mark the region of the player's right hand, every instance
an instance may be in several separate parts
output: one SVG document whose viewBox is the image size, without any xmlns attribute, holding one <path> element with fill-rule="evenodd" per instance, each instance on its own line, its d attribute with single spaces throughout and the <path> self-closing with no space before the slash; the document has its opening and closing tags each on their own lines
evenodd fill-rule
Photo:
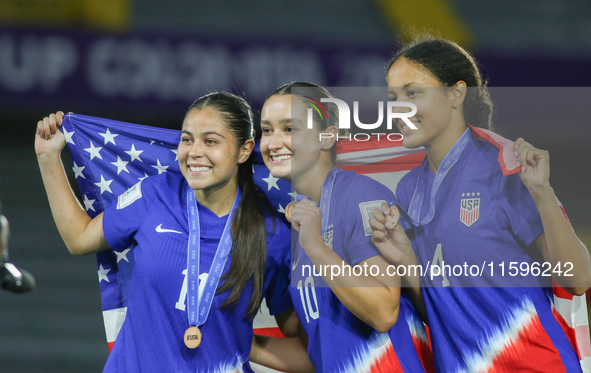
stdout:
<svg viewBox="0 0 591 373">
<path fill-rule="evenodd" d="M 37 155 L 60 153 L 66 143 L 65 137 L 60 130 L 62 123 L 64 114 L 61 110 L 56 113 L 51 114 L 38 122 L 36 131 L 35 142 L 35 150 Z"/>
<path fill-rule="evenodd" d="M 372 229 L 372 234 L 371 241 L 385 258 L 392 263 L 397 265 L 401 264 L 412 263 L 415 256 L 410 240 L 402 228 L 398 223 L 394 229 L 388 229 L 386 226 L 386 217 L 383 211 L 387 211 L 389 208 L 387 204 L 383 203 L 380 210 L 374 208 L 373 217 L 370 221 L 370 225 Z"/>
</svg>

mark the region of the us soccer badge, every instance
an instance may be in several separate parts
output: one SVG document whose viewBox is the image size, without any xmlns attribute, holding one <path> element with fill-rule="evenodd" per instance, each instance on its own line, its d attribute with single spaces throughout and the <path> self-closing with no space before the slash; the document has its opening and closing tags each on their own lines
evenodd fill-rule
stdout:
<svg viewBox="0 0 591 373">
<path fill-rule="evenodd" d="M 480 198 L 462 198 L 460 205 L 460 220 L 465 226 L 469 227 L 475 223 L 479 219 L 480 205 Z M 470 196 L 470 192 L 466 195 Z M 473 196 L 476 193 L 472 193 Z"/>
</svg>

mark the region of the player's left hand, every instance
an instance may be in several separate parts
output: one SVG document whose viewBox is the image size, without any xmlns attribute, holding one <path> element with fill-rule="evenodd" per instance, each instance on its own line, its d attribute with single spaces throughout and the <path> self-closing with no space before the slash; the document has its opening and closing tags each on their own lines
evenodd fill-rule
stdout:
<svg viewBox="0 0 591 373">
<path fill-rule="evenodd" d="M 390 207 L 385 202 L 379 207 L 382 209 L 373 209 L 373 217 L 370 221 L 370 225 L 372 229 L 371 241 L 378 249 L 384 258 L 394 264 L 399 265 L 414 264 L 416 258 L 410 240 L 402 228 L 398 223 L 394 229 L 388 229 L 386 226 L 386 216 L 389 212 Z"/>
<path fill-rule="evenodd" d="M 315 202 L 307 198 L 293 206 L 292 211 L 292 227 L 299 232 L 299 239 L 301 247 L 306 251 L 324 244 L 321 231 L 322 213 Z"/>
<path fill-rule="evenodd" d="M 531 194 L 550 186 L 549 180 L 550 174 L 549 155 L 548 151 L 535 148 L 522 138 L 518 138 L 513 145 L 513 149 L 521 167 L 520 178 Z"/>
</svg>

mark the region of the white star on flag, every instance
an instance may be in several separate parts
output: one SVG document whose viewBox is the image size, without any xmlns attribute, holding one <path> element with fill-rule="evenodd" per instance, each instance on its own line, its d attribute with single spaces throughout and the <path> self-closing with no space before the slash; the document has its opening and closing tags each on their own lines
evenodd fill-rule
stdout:
<svg viewBox="0 0 591 373">
<path fill-rule="evenodd" d="M 99 279 L 99 283 L 103 280 L 110 283 L 110 281 L 107 276 L 107 273 L 112 269 L 104 269 L 102 264 L 101 263 L 98 272 Z"/>
<path fill-rule="evenodd" d="M 131 161 L 129 162 L 132 162 L 137 159 L 138 160 L 141 162 L 143 162 L 139 156 L 144 151 L 142 150 L 136 150 L 134 144 L 132 144 L 130 151 L 123 151 L 126 153 L 131 157 Z"/>
<path fill-rule="evenodd" d="M 64 137 L 65 135 L 66 143 L 71 143 L 72 145 L 76 145 L 75 144 L 72 139 L 74 132 L 75 131 L 69 132 L 64 128 L 62 126 Z"/>
<path fill-rule="evenodd" d="M 93 206 L 93 203 L 97 200 L 93 199 L 88 199 L 87 195 L 85 193 L 84 195 L 84 201 L 85 209 L 86 211 L 91 210 L 96 212 L 96 211 Z"/>
<path fill-rule="evenodd" d="M 273 187 L 279 190 L 277 183 L 279 179 L 274 177 L 270 172 L 268 178 L 262 178 L 262 180 L 266 182 L 268 185 L 268 191 Z"/>
<path fill-rule="evenodd" d="M 170 149 L 175 155 L 175 161 L 178 161 L 178 153 L 177 149 Z"/>
<path fill-rule="evenodd" d="M 291 196 L 292 199 L 295 199 L 297 196 L 298 195 L 297 192 L 293 191 L 295 192 L 286 193 Z"/>
<path fill-rule="evenodd" d="M 115 137 L 120 136 L 117 134 L 111 134 L 109 129 L 108 127 L 106 133 L 99 133 L 104 139 L 104 145 L 108 145 L 106 144 L 110 142 L 114 145 L 116 145 L 115 141 L 114 140 Z"/>
<path fill-rule="evenodd" d="M 141 181 L 147 178 L 148 177 L 150 176 L 146 174 L 148 173 L 146 173 L 144 171 L 144 177 L 138 178 L 139 181 Z"/>
<path fill-rule="evenodd" d="M 85 178 L 85 177 L 82 172 L 84 168 L 87 168 L 84 166 L 78 166 L 74 160 L 73 163 L 73 170 L 75 174 L 75 179 L 79 177 Z"/>
<path fill-rule="evenodd" d="M 167 172 L 167 168 L 170 166 L 164 166 L 160 164 L 159 159 L 157 159 L 157 165 L 152 165 L 152 167 L 156 168 L 158 170 L 158 174 L 160 174 L 164 172 Z"/>
<path fill-rule="evenodd" d="M 90 142 L 90 146 L 91 147 L 83 149 L 86 151 L 90 154 L 90 158 L 91 162 L 95 157 L 97 157 L 102 160 L 102 157 L 99 152 L 103 148 L 101 147 L 95 147 L 91 140 Z"/>
<path fill-rule="evenodd" d="M 114 181 L 112 180 L 105 180 L 102 174 L 101 175 L 101 181 L 98 183 L 93 183 L 96 185 L 101 189 L 101 195 L 106 191 L 112 193 L 112 192 L 109 185 Z"/>
<path fill-rule="evenodd" d="M 124 260 L 128 262 L 130 262 L 129 261 L 126 255 L 130 250 L 131 249 L 127 249 L 122 252 L 114 251 L 117 257 L 117 263 L 119 263 L 119 261 Z"/>
<path fill-rule="evenodd" d="M 117 161 L 115 162 L 111 162 L 113 165 L 117 167 L 117 175 L 119 175 L 121 171 L 125 171 L 125 172 L 129 173 L 129 172 L 126 166 L 129 162 L 128 162 L 121 160 L 119 156 L 117 156 Z"/>
<path fill-rule="evenodd" d="M 280 203 L 279 205 L 278 203 L 279 209 L 276 210 L 280 213 L 285 213 L 285 211 L 283 207 L 282 207 Z"/>
</svg>

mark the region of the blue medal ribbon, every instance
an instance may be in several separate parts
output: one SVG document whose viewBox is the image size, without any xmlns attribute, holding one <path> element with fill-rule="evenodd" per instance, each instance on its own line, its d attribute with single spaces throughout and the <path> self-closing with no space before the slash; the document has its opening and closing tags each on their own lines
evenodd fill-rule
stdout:
<svg viewBox="0 0 591 373">
<path fill-rule="evenodd" d="M 434 179 L 430 194 L 430 202 L 428 214 L 421 221 L 420 216 L 424 197 L 423 188 L 421 181 L 421 176 L 428 164 L 427 158 L 423 164 L 423 170 L 418 175 L 414 193 L 410 202 L 408 215 L 415 226 L 426 225 L 432 220 L 435 214 L 435 198 L 438 190 L 444 178 L 449 171 L 457 162 L 461 154 L 471 139 L 469 127 L 456 142 L 444 158 L 442 163 L 438 169 Z"/>
<path fill-rule="evenodd" d="M 232 239 L 230 231 L 232 219 L 241 197 L 241 192 L 239 187 L 230 213 L 228 217 L 216 251 L 204 289 L 201 298 L 198 293 L 199 285 L 200 239 L 200 228 L 198 208 L 194 191 L 190 188 L 187 189 L 187 202 L 189 229 L 190 233 L 189 236 L 187 260 L 187 279 L 188 283 L 187 294 L 187 313 L 190 326 L 200 326 L 204 324 L 207 318 L 212 305 L 216 290 L 232 246 Z"/>
<path fill-rule="evenodd" d="M 323 238 L 325 234 L 328 224 L 330 203 L 332 191 L 334 184 L 335 179 L 337 174 L 343 170 L 336 168 L 332 168 L 327 176 L 327 178 L 323 184 L 321 193 L 321 197 L 319 207 L 322 213 L 322 228 L 321 232 Z M 294 200 L 301 201 L 304 199 L 309 197 L 299 194 L 297 194 Z"/>
</svg>

